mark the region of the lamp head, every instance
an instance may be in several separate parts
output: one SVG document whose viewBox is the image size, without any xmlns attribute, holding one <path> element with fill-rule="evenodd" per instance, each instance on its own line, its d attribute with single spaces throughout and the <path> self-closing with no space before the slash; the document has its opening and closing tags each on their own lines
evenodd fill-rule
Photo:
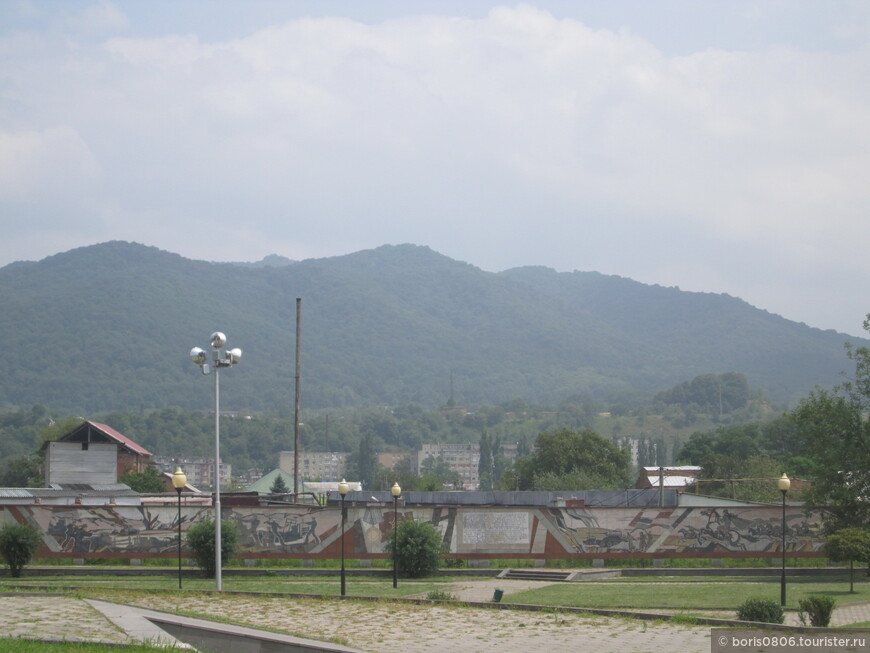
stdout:
<svg viewBox="0 0 870 653">
<path fill-rule="evenodd" d="M 176 490 L 180 490 L 184 488 L 187 484 L 187 477 L 179 466 L 172 475 L 172 483 Z"/>
<path fill-rule="evenodd" d="M 347 494 L 349 490 L 349 486 L 345 479 L 343 478 L 338 485 L 338 491 L 342 498 Z"/>
<path fill-rule="evenodd" d="M 787 492 L 790 488 L 791 482 L 786 473 L 783 473 L 781 477 L 777 480 L 778 489 L 783 492 Z"/>
<path fill-rule="evenodd" d="M 223 347 L 226 343 L 226 337 L 224 333 L 220 332 L 214 332 L 210 338 L 210 345 L 215 349 L 219 349 Z"/>
<path fill-rule="evenodd" d="M 242 354 L 242 350 L 239 348 L 234 348 L 227 352 L 227 355 L 231 365 L 235 365 L 240 361 Z"/>
<path fill-rule="evenodd" d="M 195 347 L 190 350 L 190 357 L 192 361 L 196 364 L 201 366 L 205 364 L 207 359 L 205 351 L 198 347 Z"/>
<path fill-rule="evenodd" d="M 401 494 L 401 488 L 397 482 L 394 482 L 393 486 L 391 488 L 391 493 L 394 498 L 398 498 Z"/>
</svg>

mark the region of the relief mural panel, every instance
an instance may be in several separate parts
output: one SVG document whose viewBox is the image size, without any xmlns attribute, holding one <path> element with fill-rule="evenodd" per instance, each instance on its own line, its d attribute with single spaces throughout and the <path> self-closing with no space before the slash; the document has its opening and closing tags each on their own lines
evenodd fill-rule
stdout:
<svg viewBox="0 0 870 653">
<path fill-rule="evenodd" d="M 415 507 L 400 507 L 398 518 L 425 520 L 437 527 L 449 552 L 461 556 L 597 557 L 610 555 L 643 556 L 721 557 L 754 555 L 776 557 L 782 548 L 781 509 L 773 507 L 683 508 L 609 508 L 563 507 L 557 508 Z M 48 557 L 167 557 L 177 552 L 178 509 L 171 506 L 76 506 L 7 506 L 0 508 L 1 521 L 29 522 L 41 531 Z M 234 520 L 240 529 L 241 556 L 339 557 L 341 518 L 339 507 L 225 507 L 224 518 Z M 393 506 L 348 506 L 346 526 L 346 556 L 384 556 L 388 535 L 394 527 Z M 799 555 L 820 557 L 824 541 L 818 517 L 790 507 L 786 517 L 786 550 Z M 213 515 L 210 507 L 182 508 L 181 529 Z"/>
</svg>

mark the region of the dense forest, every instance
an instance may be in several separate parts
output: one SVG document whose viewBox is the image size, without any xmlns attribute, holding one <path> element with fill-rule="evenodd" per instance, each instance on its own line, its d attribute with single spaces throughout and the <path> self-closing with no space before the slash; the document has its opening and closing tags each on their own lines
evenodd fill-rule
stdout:
<svg viewBox="0 0 870 653">
<path fill-rule="evenodd" d="M 631 409 L 621 404 L 607 404 L 577 396 L 568 399 L 555 406 L 534 406 L 517 399 L 497 406 L 470 407 L 446 404 L 434 410 L 411 404 L 389 408 L 309 410 L 303 412 L 299 431 L 302 450 L 358 452 L 362 441 L 375 452 L 412 452 L 425 443 L 480 443 L 482 437 L 505 444 L 522 443 L 527 450 L 541 432 L 564 429 L 596 431 L 615 445 L 632 453 L 638 464 L 669 464 L 693 431 L 767 418 L 773 410 L 765 399 L 755 399 L 744 379 L 745 399 L 738 408 L 707 410 L 686 397 L 684 404 L 667 404 L 661 401 L 648 406 Z M 142 412 L 113 411 L 86 415 L 87 419 L 108 424 L 157 455 L 213 456 L 214 418 L 209 412 L 168 408 Z M 294 449 L 294 417 L 265 414 L 243 414 L 221 418 L 221 455 L 239 474 L 250 468 L 266 473 L 278 466 L 279 452 Z M 13 462 L 36 452 L 44 440 L 57 437 L 81 422 L 83 417 L 50 414 L 44 406 L 0 412 L 0 459 Z M 734 373 L 712 377 L 723 383 L 734 380 Z"/>
<path fill-rule="evenodd" d="M 257 265 L 219 264 L 197 261 L 138 244 L 114 242 L 72 250 L 35 262 L 18 262 L 0 269 L 0 336 L 4 345 L 4 373 L 0 381 L 0 410 L 26 410 L 41 404 L 57 414 L 90 414 L 118 411 L 149 414 L 171 408 L 208 411 L 211 404 L 211 384 L 186 357 L 192 346 L 206 347 L 211 331 L 225 331 L 231 346 L 243 349 L 242 363 L 221 376 L 222 408 L 248 414 L 290 417 L 294 398 L 296 298 L 301 298 L 301 391 L 305 410 L 338 412 L 375 406 L 417 406 L 431 412 L 451 400 L 463 406 L 501 406 L 517 399 L 534 406 L 555 405 L 578 396 L 602 405 L 621 404 L 634 409 L 660 401 L 672 405 L 679 397 L 654 396 L 700 375 L 736 372 L 778 404 L 794 403 L 816 386 L 831 387 L 841 376 L 844 335 L 792 322 L 725 295 L 685 292 L 591 272 L 562 273 L 532 266 L 493 274 L 414 245 L 389 246 L 340 257 L 292 262 L 273 256 Z M 679 387 L 674 393 L 709 392 L 697 405 L 704 411 L 731 400 L 728 382 L 720 387 Z"/>
</svg>

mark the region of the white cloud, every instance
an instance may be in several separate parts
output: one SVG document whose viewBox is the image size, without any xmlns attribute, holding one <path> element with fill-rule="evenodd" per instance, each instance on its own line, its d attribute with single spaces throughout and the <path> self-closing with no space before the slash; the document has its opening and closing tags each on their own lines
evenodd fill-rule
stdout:
<svg viewBox="0 0 870 653">
<path fill-rule="evenodd" d="M 73 31 L 61 38 L 8 35 L 0 41 L 0 81 L 8 89 L 0 101 L 0 195 L 25 214 L 45 205 L 33 189 L 73 200 L 73 222 L 90 214 L 92 242 L 117 238 L 136 240 L 198 258 L 258 258 L 273 252 L 295 257 L 331 255 L 390 242 L 416 242 L 489 269 L 544 263 L 560 269 L 592 269 L 699 290 L 726 291 L 789 317 L 846 330 L 852 306 L 817 313 L 814 305 L 828 301 L 812 275 L 815 268 L 832 279 L 870 274 L 861 249 L 870 229 L 861 216 L 870 199 L 865 181 L 870 164 L 870 108 L 867 49 L 824 51 L 775 46 L 740 51 L 710 48 L 674 55 L 643 37 L 643 24 L 602 29 L 527 6 L 493 8 L 484 18 L 419 16 L 368 23 L 342 18 L 288 20 L 220 41 L 169 29 L 156 36 L 118 36 L 132 27 L 114 5 L 103 2 L 80 14 L 85 23 L 115 35 L 102 41 L 77 41 Z M 35 234 L 22 225 L 0 250 L 0 262 L 14 259 Z M 870 299 L 860 286 L 849 284 L 857 306 Z M 238 248 L 225 252 L 228 233 Z M 776 277 L 775 287 L 757 281 Z M 56 223 L 68 215 L 58 208 Z"/>
</svg>

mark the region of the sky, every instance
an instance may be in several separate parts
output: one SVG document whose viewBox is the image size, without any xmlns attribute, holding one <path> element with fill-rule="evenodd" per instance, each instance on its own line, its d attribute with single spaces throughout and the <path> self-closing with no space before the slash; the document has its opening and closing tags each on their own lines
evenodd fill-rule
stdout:
<svg viewBox="0 0 870 653">
<path fill-rule="evenodd" d="M 767 311 L 815 327 L 859 336 L 870 305 L 870 219 L 870 3 L 860 0 L 673 0 L 543 1 L 520 4 L 476 1 L 117 0 L 4 0 L 0 10 L 0 266 L 112 240 L 133 241 L 204 261 L 255 261 L 273 253 L 297 260 L 337 256 L 389 244 L 414 243 L 492 272 L 536 264 L 562 271 L 594 271 L 692 291 L 726 293 Z"/>
</svg>

